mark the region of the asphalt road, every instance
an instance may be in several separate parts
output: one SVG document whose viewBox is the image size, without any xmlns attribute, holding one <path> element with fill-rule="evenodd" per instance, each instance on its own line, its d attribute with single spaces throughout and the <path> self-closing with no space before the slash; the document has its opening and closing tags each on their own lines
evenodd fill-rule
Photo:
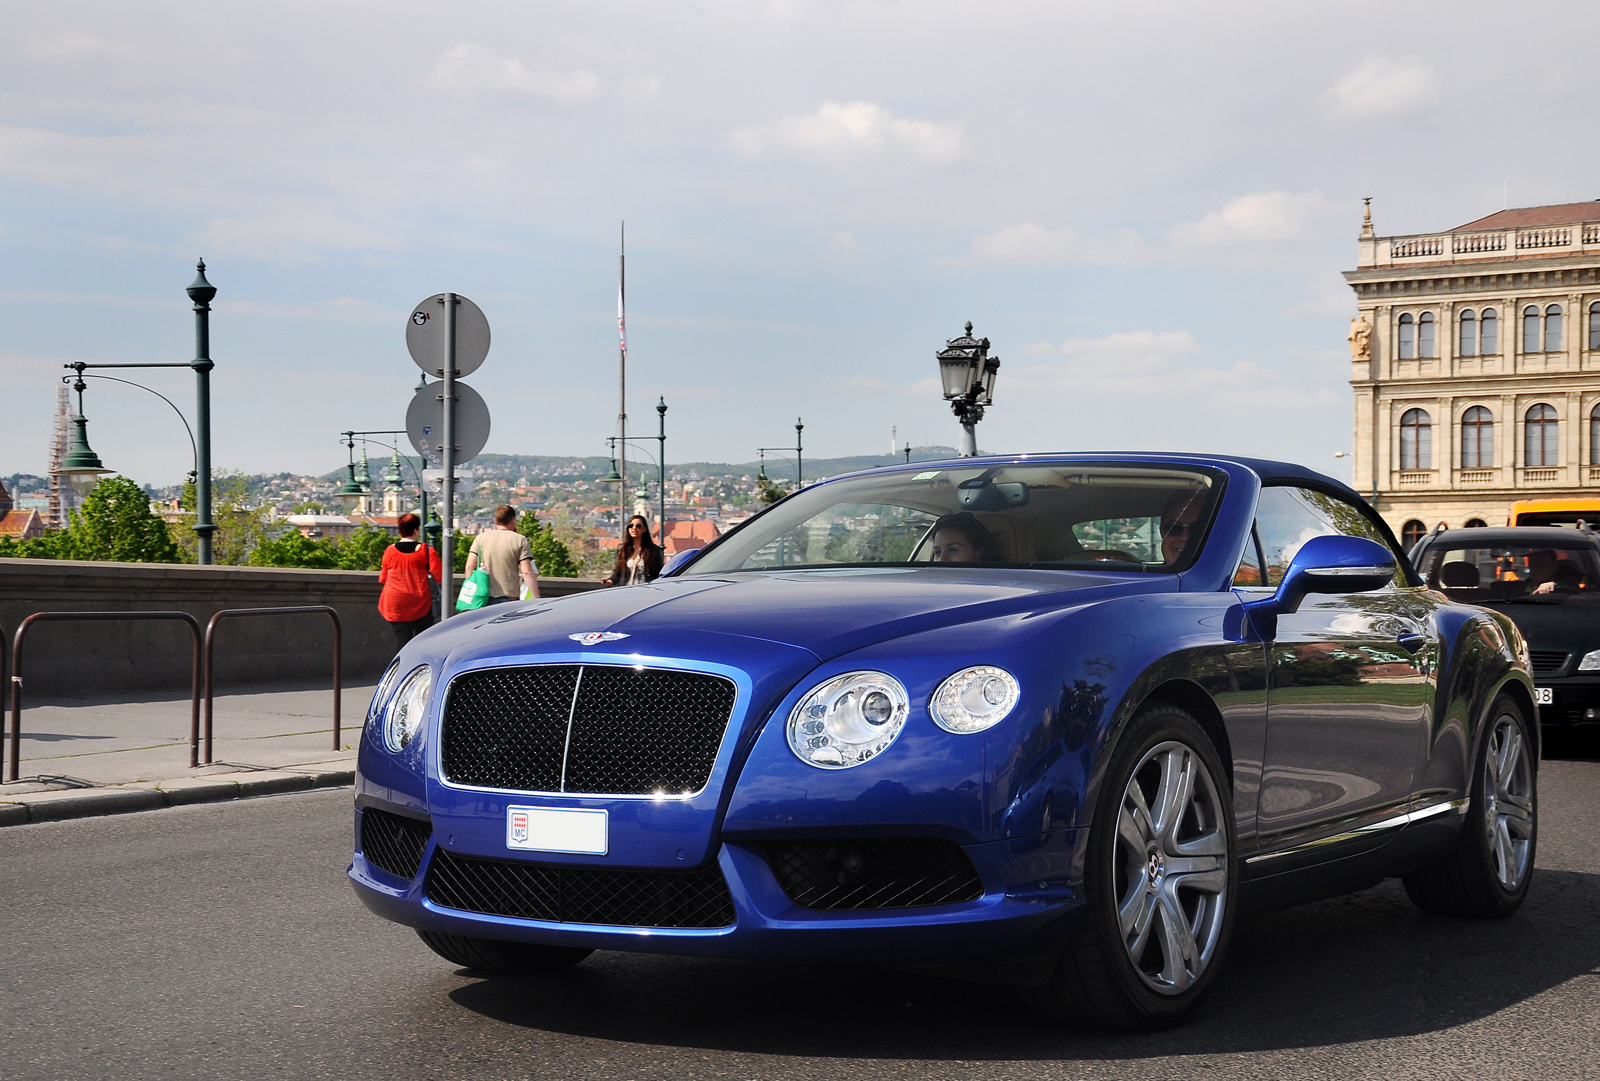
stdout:
<svg viewBox="0 0 1600 1081">
<path fill-rule="evenodd" d="M 0 830 L 0 1078 L 185 1078 L 836 1078 L 1329 1077 L 1435 1078 L 1600 1077 L 1600 760 L 1546 761 L 1538 871 L 1526 906 L 1509 921 L 1461 921 L 1419 915 L 1396 885 L 1240 923 L 1228 967 L 1203 1015 L 1182 1029 L 1149 1037 L 1059 1030 L 1024 1013 L 1008 991 L 868 968 L 691 960 L 604 953 L 557 977 L 487 979 L 461 973 L 426 950 L 411 932 L 367 915 L 344 880 L 352 822 L 349 791 L 335 790 Z"/>
</svg>

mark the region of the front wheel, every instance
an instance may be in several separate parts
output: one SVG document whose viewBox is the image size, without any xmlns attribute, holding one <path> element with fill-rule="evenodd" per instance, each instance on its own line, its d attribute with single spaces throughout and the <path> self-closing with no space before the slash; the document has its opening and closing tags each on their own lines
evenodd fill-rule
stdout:
<svg viewBox="0 0 1600 1081">
<path fill-rule="evenodd" d="M 1174 1025 L 1192 1013 L 1216 976 L 1231 935 L 1236 891 L 1235 831 L 1224 767 L 1204 730 L 1186 711 L 1163 703 L 1146 709 L 1130 724 L 1112 757 L 1090 829 L 1085 876 L 1087 916 L 1069 941 L 1047 985 L 1019 990 L 1027 1005 L 1045 1016 L 1079 1025 L 1144 1030 Z"/>
<path fill-rule="evenodd" d="M 1409 897 L 1423 911 L 1448 915 L 1498 917 L 1509 915 L 1521 905 L 1531 881 L 1537 838 L 1536 764 L 1529 726 L 1520 706 L 1506 695 L 1493 702 L 1487 731 L 1475 759 L 1468 811 L 1456 848 L 1442 864 L 1402 878 Z"/>
<path fill-rule="evenodd" d="M 584 960 L 593 950 L 584 948 L 551 946 L 505 941 L 472 938 L 445 933 L 418 930 L 418 935 L 427 946 L 443 958 L 461 967 L 475 970 L 508 973 L 532 973 L 552 971 L 570 967 Z"/>
</svg>

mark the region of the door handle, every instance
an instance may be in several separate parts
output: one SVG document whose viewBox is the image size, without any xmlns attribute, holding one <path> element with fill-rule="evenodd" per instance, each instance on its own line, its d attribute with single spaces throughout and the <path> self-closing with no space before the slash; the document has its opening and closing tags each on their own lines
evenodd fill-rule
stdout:
<svg viewBox="0 0 1600 1081">
<path fill-rule="evenodd" d="M 1399 635 L 1397 639 L 1398 644 L 1408 652 L 1414 654 L 1420 651 L 1425 645 L 1427 640 L 1424 634 L 1414 632 L 1407 632 Z"/>
</svg>

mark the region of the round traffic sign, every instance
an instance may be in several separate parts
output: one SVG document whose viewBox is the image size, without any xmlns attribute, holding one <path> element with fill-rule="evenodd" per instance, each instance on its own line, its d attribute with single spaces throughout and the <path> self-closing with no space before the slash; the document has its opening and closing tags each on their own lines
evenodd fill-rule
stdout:
<svg viewBox="0 0 1600 1081">
<path fill-rule="evenodd" d="M 412 359 L 429 376 L 442 378 L 446 353 L 444 293 L 429 297 L 415 306 L 409 314 L 406 329 L 406 343 Z M 490 346 L 490 330 L 486 317 L 480 308 L 468 298 L 457 294 L 456 339 L 456 370 L 458 375 L 467 375 L 477 370 L 484 361 Z"/>
<path fill-rule="evenodd" d="M 435 381 L 426 384 L 417 390 L 407 410 L 407 433 L 412 445 L 431 468 L 442 468 L 443 428 L 443 382 Z M 454 462 L 458 466 L 469 461 L 482 451 L 490 433 L 490 415 L 484 399 L 469 385 L 457 380 L 454 384 L 456 403 L 454 418 Z"/>
</svg>

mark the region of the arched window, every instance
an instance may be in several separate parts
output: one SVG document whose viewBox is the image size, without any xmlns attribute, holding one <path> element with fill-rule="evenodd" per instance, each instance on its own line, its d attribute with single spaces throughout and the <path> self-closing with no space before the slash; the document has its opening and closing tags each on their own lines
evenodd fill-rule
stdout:
<svg viewBox="0 0 1600 1081">
<path fill-rule="evenodd" d="M 1525 428 L 1525 465 L 1532 467 L 1556 466 L 1559 461 L 1559 438 L 1557 413 L 1553 406 L 1543 403 L 1532 406 L 1526 413 Z"/>
<path fill-rule="evenodd" d="M 1487 356 L 1499 355 L 1500 351 L 1498 340 L 1498 322 L 1497 313 L 1492 309 L 1484 309 L 1481 315 L 1481 324 L 1480 355 Z"/>
<path fill-rule="evenodd" d="M 1588 340 L 1588 349 L 1593 350 L 1600 350 L 1600 302 L 1592 303 L 1589 309 Z"/>
<path fill-rule="evenodd" d="M 1596 405 L 1590 414 L 1590 448 L 1589 461 L 1591 465 L 1600 465 L 1600 405 Z"/>
<path fill-rule="evenodd" d="M 1473 309 L 1465 309 L 1460 313 L 1459 356 L 1470 357 L 1478 354 L 1478 337 L 1477 314 Z"/>
<path fill-rule="evenodd" d="M 1431 468 L 1431 418 L 1425 410 L 1411 409 L 1402 414 L 1400 438 L 1400 469 L 1405 470 L 1423 470 Z"/>
<path fill-rule="evenodd" d="M 1522 350 L 1524 354 L 1538 353 L 1542 351 L 1540 338 L 1541 322 L 1539 309 L 1534 306 L 1529 306 L 1523 312 L 1523 343 Z"/>
<path fill-rule="evenodd" d="M 1461 464 L 1463 468 L 1471 469 L 1490 468 L 1494 466 L 1493 436 L 1494 423 L 1492 413 L 1486 407 L 1474 406 L 1465 411 L 1462 421 L 1461 453 Z"/>
<path fill-rule="evenodd" d="M 1398 328 L 1398 358 L 1403 360 L 1415 358 L 1415 327 L 1413 317 L 1409 312 L 1399 315 Z"/>
<path fill-rule="evenodd" d="M 1423 538 L 1426 532 L 1425 525 L 1419 520 L 1413 519 L 1407 521 L 1403 526 L 1401 534 L 1402 546 L 1408 550 Z"/>
<path fill-rule="evenodd" d="M 1487 526 L 1487 523 L 1482 519 L 1474 518 L 1469 520 L 1465 523 L 1464 528 L 1483 528 Z"/>
<path fill-rule="evenodd" d="M 1561 305 L 1553 304 L 1547 307 L 1545 311 L 1544 348 L 1545 352 L 1560 352 L 1563 348 L 1563 315 Z"/>
<path fill-rule="evenodd" d="M 1437 356 L 1436 343 L 1436 325 L 1434 313 L 1424 312 L 1418 316 L 1418 356 L 1424 358 L 1431 358 Z"/>
</svg>

